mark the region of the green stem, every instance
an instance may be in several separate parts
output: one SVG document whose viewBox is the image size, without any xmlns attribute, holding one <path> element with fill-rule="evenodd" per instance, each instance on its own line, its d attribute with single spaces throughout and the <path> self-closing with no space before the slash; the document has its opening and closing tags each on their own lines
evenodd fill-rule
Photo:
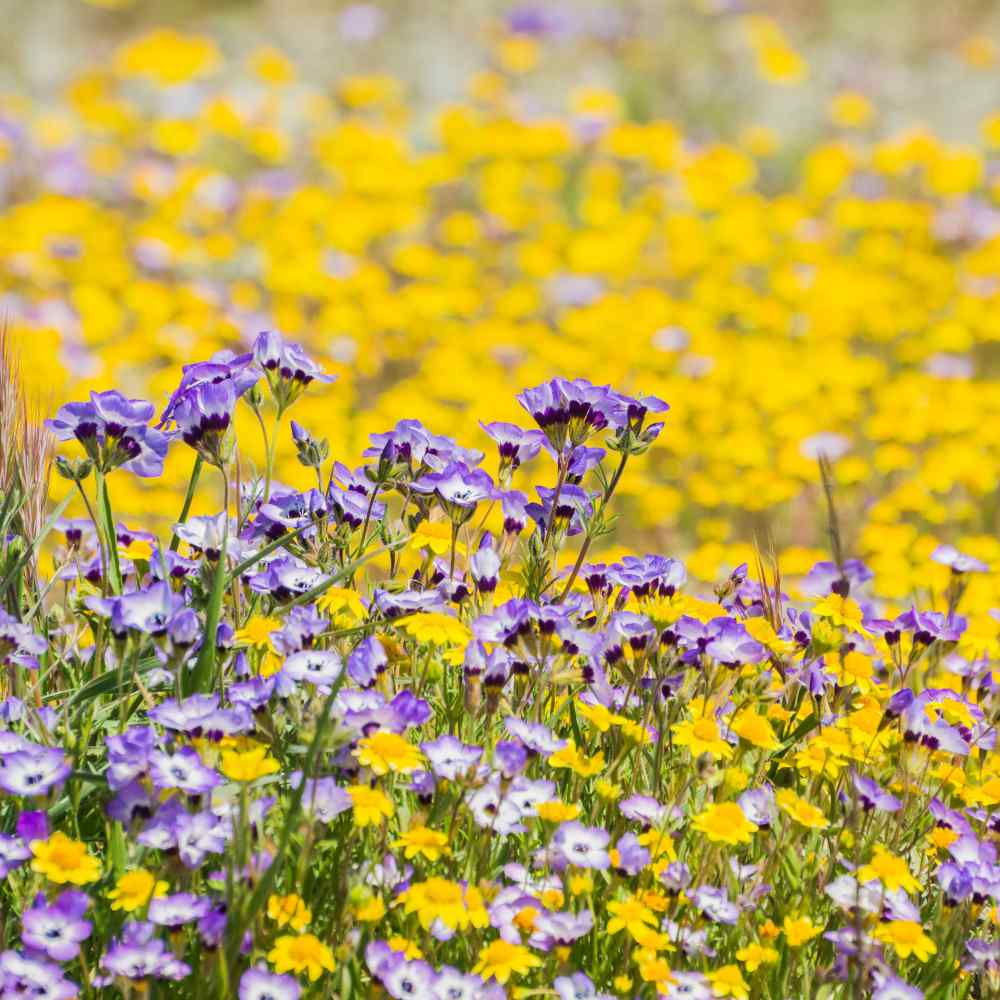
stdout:
<svg viewBox="0 0 1000 1000">
<path fill-rule="evenodd" d="M 197 454 L 188 485 L 183 505 L 177 523 L 184 523 L 188 516 L 192 504 L 201 470 L 204 462 L 202 455 Z M 179 546 L 180 538 L 174 530 L 169 546 L 169 550 L 175 552 Z"/>
<path fill-rule="evenodd" d="M 120 594 L 122 590 L 122 579 L 117 544 L 117 538 L 105 476 L 101 471 L 95 470 L 96 491 L 98 512 L 103 528 L 108 557 L 108 570 L 111 589 L 114 594 Z"/>
</svg>

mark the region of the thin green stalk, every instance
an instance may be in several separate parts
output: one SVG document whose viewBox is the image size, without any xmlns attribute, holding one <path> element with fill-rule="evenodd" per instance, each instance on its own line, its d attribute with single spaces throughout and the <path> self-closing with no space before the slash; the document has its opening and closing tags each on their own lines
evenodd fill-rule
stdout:
<svg viewBox="0 0 1000 1000">
<path fill-rule="evenodd" d="M 188 485 L 183 505 L 177 523 L 184 523 L 188 516 L 193 501 L 204 460 L 201 454 L 197 454 Z M 180 538 L 174 530 L 169 546 L 169 550 L 175 552 L 179 546 Z"/>
</svg>

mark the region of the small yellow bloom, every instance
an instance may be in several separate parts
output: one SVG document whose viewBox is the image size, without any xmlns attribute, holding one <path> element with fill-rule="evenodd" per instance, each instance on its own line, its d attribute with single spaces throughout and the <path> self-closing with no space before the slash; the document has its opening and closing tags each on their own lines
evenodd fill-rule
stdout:
<svg viewBox="0 0 1000 1000">
<path fill-rule="evenodd" d="M 144 869 L 138 869 L 122 875 L 118 880 L 115 887 L 107 892 L 107 897 L 112 901 L 111 910 L 120 910 L 131 913 L 142 908 L 155 896 L 161 896 L 167 893 L 169 886 L 165 881 L 158 881 L 152 873 Z"/>
<path fill-rule="evenodd" d="M 283 623 L 279 619 L 255 615 L 249 619 L 244 627 L 236 632 L 235 640 L 237 644 L 260 650 L 268 650 L 277 653 L 270 640 L 271 633 L 282 628 Z"/>
<path fill-rule="evenodd" d="M 727 759 L 733 755 L 733 747 L 722 737 L 716 719 L 707 715 L 694 721 L 684 721 L 671 727 L 674 743 L 683 747 L 687 747 L 692 755 L 697 756 L 707 753 L 720 758 Z"/>
<path fill-rule="evenodd" d="M 450 854 L 450 850 L 447 845 L 447 837 L 444 833 L 430 829 L 425 826 L 417 826 L 402 834 L 394 841 L 393 846 L 403 848 L 405 857 L 410 860 L 420 855 L 430 861 L 437 861 L 444 855 Z"/>
<path fill-rule="evenodd" d="M 712 986 L 714 997 L 732 997 L 736 1000 L 749 1000 L 749 986 L 744 979 L 738 966 L 730 964 L 708 972 L 707 976 Z"/>
<path fill-rule="evenodd" d="M 798 796 L 790 789 L 779 789 L 776 795 L 776 801 L 779 808 L 792 818 L 804 826 L 814 829 L 823 829 L 829 826 L 829 821 L 819 809 Z"/>
<path fill-rule="evenodd" d="M 100 861 L 88 853 L 86 844 L 71 839 L 61 832 L 56 832 L 47 840 L 34 840 L 29 845 L 34 857 L 31 863 L 32 870 L 44 875 L 52 882 L 59 884 L 71 883 L 77 885 L 83 885 L 100 879 L 101 868 Z"/>
<path fill-rule="evenodd" d="M 353 807 L 353 815 L 355 823 L 358 827 L 364 827 L 370 825 L 379 825 L 383 819 L 393 816 L 394 808 L 392 803 L 385 794 L 378 789 L 373 789 L 363 785 L 356 785 L 347 787 L 347 792 L 351 799 Z"/>
<path fill-rule="evenodd" d="M 823 930 L 822 926 L 815 926 L 808 916 L 800 917 L 786 916 L 782 924 L 786 942 L 791 947 L 798 947 L 819 935 Z"/>
<path fill-rule="evenodd" d="M 276 922 L 279 927 L 290 926 L 293 930 L 301 931 L 309 924 L 312 915 L 310 910 L 296 893 L 282 896 L 272 894 L 268 899 L 267 910 L 268 917 Z"/>
<path fill-rule="evenodd" d="M 314 982 L 320 978 L 324 971 L 333 971 L 335 964 L 333 953 L 329 947 L 312 934 L 306 933 L 295 936 L 287 935 L 279 937 L 267 957 L 278 973 L 306 973 L 309 979 Z"/>
<path fill-rule="evenodd" d="M 937 950 L 935 943 L 923 930 L 918 922 L 906 920 L 897 920 L 878 925 L 874 933 L 878 939 L 892 946 L 902 960 L 913 954 L 919 961 L 926 962 Z"/>
<path fill-rule="evenodd" d="M 540 803 L 535 807 L 540 818 L 549 822 L 559 823 L 575 819 L 580 813 L 580 807 L 575 804 L 566 804 L 559 800 Z"/>
<path fill-rule="evenodd" d="M 542 965 L 542 961 L 525 946 L 513 944 L 499 938 L 480 950 L 478 962 L 472 971 L 487 980 L 494 979 L 505 985 L 513 975 L 523 975 Z"/>
<path fill-rule="evenodd" d="M 711 842 L 731 844 L 750 843 L 753 834 L 758 830 L 757 825 L 750 821 L 737 803 L 723 803 L 721 804 L 712 804 L 694 818 L 691 828 L 705 834 Z"/>
<path fill-rule="evenodd" d="M 894 855 L 882 845 L 876 844 L 874 848 L 874 855 L 870 862 L 860 867 L 857 872 L 857 878 L 860 884 L 877 879 L 892 893 L 901 887 L 910 893 L 919 892 L 921 885 L 910 872 L 905 860 Z"/>
<path fill-rule="evenodd" d="M 358 921 L 366 923 L 378 923 L 387 912 L 384 902 L 380 896 L 375 896 L 355 909 L 355 916 Z"/>
<path fill-rule="evenodd" d="M 589 777 L 597 774 L 604 769 L 605 761 L 603 753 L 599 751 L 595 756 L 589 757 L 577 750 L 575 743 L 569 739 L 566 746 L 548 757 L 548 764 L 554 768 L 567 768 L 582 777 Z"/>
<path fill-rule="evenodd" d="M 267 775 L 275 773 L 279 770 L 279 764 L 275 759 L 269 756 L 266 747 L 257 747 L 244 752 L 229 750 L 223 751 L 221 759 L 220 769 L 225 776 L 233 781 L 248 782 Z"/>
<path fill-rule="evenodd" d="M 753 972 L 762 965 L 775 963 L 779 957 L 778 950 L 754 942 L 736 951 L 736 957 L 746 968 L 748 972 Z"/>
<path fill-rule="evenodd" d="M 368 767 L 377 775 L 384 775 L 391 771 L 401 773 L 410 773 L 420 767 L 424 759 L 421 751 L 397 734 L 382 729 L 370 736 L 360 740 L 353 754 L 362 765 Z"/>
</svg>

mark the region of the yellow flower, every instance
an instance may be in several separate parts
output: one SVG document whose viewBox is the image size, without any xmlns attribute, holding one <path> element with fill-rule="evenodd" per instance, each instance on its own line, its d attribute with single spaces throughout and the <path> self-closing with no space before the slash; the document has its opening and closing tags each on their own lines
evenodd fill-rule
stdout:
<svg viewBox="0 0 1000 1000">
<path fill-rule="evenodd" d="M 554 768 L 567 768 L 582 777 L 589 777 L 601 772 L 605 765 L 605 759 L 603 753 L 599 751 L 595 756 L 589 757 L 577 750 L 573 740 L 568 740 L 566 746 L 550 755 L 547 760 L 550 766 Z"/>
<path fill-rule="evenodd" d="M 736 957 L 746 968 L 748 972 L 753 972 L 762 965 L 775 963 L 780 957 L 778 951 L 772 948 L 754 942 L 736 951 Z"/>
<path fill-rule="evenodd" d="M 598 795 L 602 798 L 609 801 L 614 801 L 621 797 L 624 790 L 622 786 L 604 779 L 599 779 L 595 784 L 595 789 Z"/>
<path fill-rule="evenodd" d="M 277 973 L 306 973 L 309 979 L 314 982 L 320 978 L 324 971 L 333 971 L 335 964 L 332 950 L 311 933 L 295 935 L 280 936 L 267 956 Z"/>
<path fill-rule="evenodd" d="M 622 901 L 614 900 L 608 903 L 608 912 L 614 915 L 608 921 L 606 928 L 608 934 L 613 934 L 623 929 L 627 930 L 633 937 L 645 927 L 655 927 L 657 919 L 653 911 L 633 897 Z"/>
<path fill-rule="evenodd" d="M 370 825 L 379 825 L 383 818 L 392 817 L 394 810 L 393 804 L 382 791 L 362 785 L 349 786 L 346 790 L 352 801 L 354 822 L 359 827 L 364 827 Z"/>
<path fill-rule="evenodd" d="M 874 114 L 874 110 L 870 101 L 862 94 L 856 91 L 846 90 L 840 92 L 833 97 L 829 105 L 829 114 L 832 121 L 837 125 L 843 128 L 860 128 L 870 123 Z"/>
<path fill-rule="evenodd" d="M 364 619 L 367 613 L 365 607 L 356 591 L 338 587 L 329 587 L 316 601 L 317 606 L 324 612 L 335 616 L 345 612 L 352 619 L 360 620 Z"/>
<path fill-rule="evenodd" d="M 47 840 L 35 840 L 30 843 L 30 848 L 34 856 L 31 865 L 32 870 L 45 876 L 52 882 L 59 884 L 71 883 L 77 885 L 83 885 L 100 879 L 101 866 L 99 860 L 88 853 L 86 844 L 71 839 L 61 832 L 56 832 Z"/>
<path fill-rule="evenodd" d="M 445 646 L 464 646 L 471 639 L 471 634 L 467 626 L 453 616 L 438 612 L 427 612 L 409 617 L 400 623 L 399 628 L 407 632 L 420 643 Z"/>
<path fill-rule="evenodd" d="M 267 650 L 277 653 L 272 644 L 270 638 L 271 633 L 282 628 L 283 622 L 278 619 L 257 615 L 253 615 L 242 628 L 237 631 L 235 637 L 236 644 L 260 650 Z"/>
<path fill-rule="evenodd" d="M 732 997 L 736 1000 L 749 1000 L 749 986 L 744 979 L 738 966 L 730 964 L 708 972 L 707 976 L 712 986 L 714 997 Z"/>
<path fill-rule="evenodd" d="M 706 835 L 712 842 L 732 844 L 749 843 L 753 834 L 758 830 L 757 825 L 750 821 L 737 803 L 723 803 L 721 804 L 712 804 L 694 818 L 692 825 L 693 829 Z"/>
<path fill-rule="evenodd" d="M 730 727 L 743 739 L 755 746 L 763 749 L 772 750 L 777 748 L 780 744 L 768 720 L 764 716 L 759 714 L 752 708 L 746 708 L 737 713 Z"/>
<path fill-rule="evenodd" d="M 423 756 L 419 749 L 415 747 L 399 735 L 385 730 L 379 730 L 371 736 L 362 738 L 353 754 L 362 765 L 368 767 L 377 775 L 384 775 L 391 771 L 401 773 L 410 773 L 418 769 L 423 761 Z"/>
<path fill-rule="evenodd" d="M 876 844 L 874 848 L 874 855 L 870 862 L 860 867 L 857 872 L 857 879 L 861 884 L 878 878 L 890 893 L 902 888 L 911 893 L 920 891 L 921 885 L 910 872 L 906 862 L 890 852 L 882 845 Z"/>
<path fill-rule="evenodd" d="M 937 950 L 935 943 L 923 930 L 918 922 L 906 920 L 896 920 L 878 925 L 874 933 L 878 939 L 892 946 L 901 960 L 913 955 L 921 962 L 926 962 Z"/>
<path fill-rule="evenodd" d="M 797 917 L 785 916 L 782 926 L 787 944 L 791 947 L 797 947 L 807 942 L 817 936 L 822 932 L 823 927 L 814 925 L 808 916 Z"/>
<path fill-rule="evenodd" d="M 257 747 L 244 752 L 240 752 L 233 750 L 226 750 L 222 752 L 220 769 L 225 776 L 233 781 L 248 782 L 267 775 L 275 773 L 279 770 L 279 764 L 275 759 L 269 756 L 265 747 Z"/>
<path fill-rule="evenodd" d="M 539 803 L 535 808 L 540 818 L 549 822 L 558 823 L 575 819 L 580 813 L 580 807 L 575 804 L 566 804 L 559 800 Z"/>
<path fill-rule="evenodd" d="M 488 923 L 488 917 L 474 889 L 463 889 L 462 884 L 437 877 L 413 884 L 399 897 L 407 914 L 416 913 L 421 924 L 426 931 L 437 919 L 453 930 L 462 930 L 471 925 L 481 927 Z"/>
<path fill-rule="evenodd" d="M 606 707 L 600 704 L 590 704 L 578 699 L 575 706 L 576 712 L 601 732 L 606 732 L 613 725 L 620 721 L 620 717 L 614 713 L 610 712 Z"/>
<path fill-rule="evenodd" d="M 505 985 L 513 975 L 523 975 L 542 965 L 542 961 L 525 946 L 512 944 L 502 939 L 497 939 L 479 951 L 479 960 L 472 971 L 487 980 L 494 979 Z"/>
<path fill-rule="evenodd" d="M 845 597 L 835 594 L 830 594 L 815 604 L 812 609 L 813 613 L 819 617 L 827 619 L 835 626 L 844 627 L 866 634 L 862 626 L 863 613 L 859 604 L 850 597 Z"/>
<path fill-rule="evenodd" d="M 138 869 L 122 875 L 118 880 L 115 887 L 107 892 L 107 897 L 112 901 L 111 910 L 120 910 L 131 913 L 142 908 L 155 896 L 161 896 L 167 893 L 169 886 L 165 881 L 158 881 L 152 873 L 144 869 Z"/>
<path fill-rule="evenodd" d="M 420 855 L 430 861 L 438 861 L 441 856 L 451 854 L 447 844 L 447 836 L 443 833 L 430 829 L 425 826 L 417 826 L 400 835 L 394 843 L 394 847 L 403 847 L 406 859 L 412 859 Z"/>
<path fill-rule="evenodd" d="M 291 926 L 293 930 L 301 931 L 309 924 L 312 915 L 310 910 L 296 893 L 283 896 L 271 894 L 268 899 L 267 908 L 268 917 L 276 922 L 279 927 Z"/>
<path fill-rule="evenodd" d="M 683 747 L 687 747 L 692 755 L 699 756 L 706 753 L 726 759 L 733 755 L 733 747 L 722 738 L 717 722 L 713 717 L 705 716 L 692 721 L 686 720 L 671 727 L 674 743 Z"/>
<path fill-rule="evenodd" d="M 823 829 L 829 826 L 829 821 L 819 809 L 798 796 L 790 789 L 779 789 L 776 794 L 776 801 L 779 808 L 792 818 L 804 826 L 814 829 Z"/>
<path fill-rule="evenodd" d="M 369 900 L 359 906 L 355 909 L 355 916 L 358 921 L 366 923 L 378 923 L 386 913 L 386 908 L 382 898 L 378 896 L 374 896 Z"/>
</svg>

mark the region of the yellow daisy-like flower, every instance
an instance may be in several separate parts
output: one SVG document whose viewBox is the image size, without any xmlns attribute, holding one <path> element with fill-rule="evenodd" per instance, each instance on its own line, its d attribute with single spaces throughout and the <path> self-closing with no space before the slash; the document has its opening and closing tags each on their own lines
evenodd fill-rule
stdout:
<svg viewBox="0 0 1000 1000">
<path fill-rule="evenodd" d="M 608 912 L 614 915 L 608 921 L 606 928 L 608 934 L 613 934 L 623 929 L 627 930 L 633 937 L 642 933 L 643 928 L 655 927 L 657 920 L 655 913 L 643 903 L 633 898 L 629 898 L 621 901 L 615 900 L 608 903 Z"/>
<path fill-rule="evenodd" d="M 29 845 L 34 857 L 31 863 L 32 870 L 43 875 L 52 882 L 59 884 L 71 883 L 77 885 L 87 884 L 100 878 L 101 865 L 98 859 L 89 854 L 86 844 L 71 839 L 61 832 L 56 832 L 46 840 L 34 840 Z"/>
<path fill-rule="evenodd" d="M 349 589 L 337 587 L 330 587 L 317 599 L 316 604 L 325 613 L 336 616 L 345 613 L 354 619 L 361 620 L 365 618 L 367 612 L 357 592 Z"/>
<path fill-rule="evenodd" d="M 762 965 L 775 963 L 780 957 L 776 949 L 754 942 L 736 951 L 736 958 L 744 965 L 748 972 L 753 972 Z"/>
<path fill-rule="evenodd" d="M 386 795 L 378 789 L 373 789 L 363 785 L 349 786 L 346 790 L 352 801 L 354 822 L 359 827 L 364 827 L 370 825 L 379 825 L 383 819 L 391 817 L 394 811 L 393 805 Z"/>
<path fill-rule="evenodd" d="M 738 804 L 731 803 L 712 804 L 694 818 L 692 828 L 697 831 L 703 833 L 713 842 L 730 844 L 749 843 L 758 826 L 749 820 Z"/>
<path fill-rule="evenodd" d="M 248 782 L 267 775 L 275 773 L 279 770 L 279 764 L 274 758 L 270 757 L 265 747 L 257 747 L 244 752 L 233 750 L 225 750 L 222 754 L 220 768 L 221 772 L 232 781 Z"/>
<path fill-rule="evenodd" d="M 731 728 L 743 739 L 755 746 L 763 749 L 772 750 L 777 748 L 780 743 L 774 731 L 766 717 L 757 713 L 755 709 L 747 708 L 737 713 L 731 724 Z"/>
<path fill-rule="evenodd" d="M 818 602 L 813 606 L 812 611 L 816 616 L 829 620 L 835 626 L 847 628 L 863 634 L 867 634 L 862 626 L 863 612 L 858 602 L 849 597 L 845 597 L 835 594 L 830 594 Z"/>
<path fill-rule="evenodd" d="M 420 643 L 444 646 L 465 646 L 472 637 L 468 627 L 453 616 L 438 612 L 428 612 L 410 617 L 400 623 L 399 628 L 406 632 Z"/>
<path fill-rule="evenodd" d="M 478 962 L 472 971 L 486 980 L 495 979 L 502 984 L 506 984 L 513 975 L 523 975 L 542 965 L 541 959 L 524 946 L 509 943 L 501 938 L 480 949 Z"/>
<path fill-rule="evenodd" d="M 448 855 L 450 851 L 447 845 L 447 837 L 444 833 L 430 829 L 425 826 L 417 826 L 401 834 L 394 842 L 393 846 L 403 848 L 405 857 L 411 859 L 420 856 L 432 861 L 437 861 L 444 855 Z"/>
<path fill-rule="evenodd" d="M 731 996 L 735 1000 L 749 1000 L 749 986 L 743 978 L 739 966 L 732 964 L 710 971 L 706 974 L 712 986 L 714 996 L 722 998 Z"/>
<path fill-rule="evenodd" d="M 167 882 L 157 880 L 152 873 L 144 869 L 138 869 L 122 875 L 118 880 L 115 887 L 107 892 L 107 896 L 111 903 L 111 909 L 131 913 L 144 907 L 155 896 L 161 896 L 167 893 L 169 887 Z"/>
<path fill-rule="evenodd" d="M 862 883 L 878 879 L 891 893 L 901 888 L 910 893 L 919 892 L 921 884 L 910 872 L 906 861 L 890 852 L 883 845 L 875 844 L 874 854 L 870 862 L 860 867 L 857 872 L 857 880 Z"/>
<path fill-rule="evenodd" d="M 782 926 L 786 942 L 791 947 L 798 947 L 822 933 L 823 927 L 815 925 L 808 916 L 785 916 Z"/>
<path fill-rule="evenodd" d="M 277 923 L 278 927 L 291 926 L 292 930 L 301 931 L 310 923 L 312 914 L 302 898 L 295 894 L 283 896 L 273 894 L 268 897 L 267 910 L 268 917 Z"/>
<path fill-rule="evenodd" d="M 814 829 L 824 829 L 829 826 L 829 821 L 819 809 L 798 796 L 790 789 L 779 789 L 776 794 L 776 801 L 779 808 L 793 819 L 804 826 Z"/>
<path fill-rule="evenodd" d="M 391 771 L 399 773 L 410 773 L 420 768 L 424 758 L 420 750 L 397 734 L 383 730 L 379 730 L 371 736 L 360 740 L 353 754 L 363 766 L 369 767 L 376 775 L 384 775 Z"/>
<path fill-rule="evenodd" d="M 281 629 L 283 624 L 279 619 L 254 614 L 247 622 L 245 626 L 237 631 L 235 637 L 236 644 L 259 650 L 269 651 L 277 653 L 270 641 L 271 633 Z"/>
<path fill-rule="evenodd" d="M 554 768 L 567 768 L 582 777 L 589 777 L 599 773 L 605 768 L 605 759 L 603 753 L 599 752 L 592 757 L 588 757 L 577 749 L 574 741 L 568 740 L 566 746 L 550 755 L 547 759 L 549 765 Z"/>
<path fill-rule="evenodd" d="M 333 953 L 329 947 L 312 934 L 305 934 L 281 936 L 276 940 L 273 949 L 266 955 L 277 973 L 305 973 L 313 983 L 320 978 L 324 971 L 333 971 L 335 964 Z"/>
<path fill-rule="evenodd" d="M 466 894 L 461 884 L 441 878 L 435 877 L 422 882 L 412 884 L 399 898 L 403 901 L 405 913 L 416 913 L 422 926 L 428 930 L 437 919 L 453 930 L 465 929 L 472 921 L 466 902 Z"/>
<path fill-rule="evenodd" d="M 539 817 L 546 821 L 558 823 L 576 819 L 580 814 L 580 807 L 575 804 L 568 804 L 558 800 L 540 803 L 536 807 L 536 811 Z"/>
<path fill-rule="evenodd" d="M 938 951 L 935 943 L 923 930 L 918 922 L 906 920 L 897 920 L 879 925 L 874 932 L 875 936 L 884 943 L 891 945 L 902 960 L 912 955 L 921 962 L 925 962 Z"/>
<path fill-rule="evenodd" d="M 683 747 L 687 747 L 693 756 L 699 756 L 706 753 L 726 760 L 733 755 L 733 748 L 721 735 L 718 724 L 714 718 L 706 716 L 693 721 L 686 720 L 671 727 L 674 743 Z"/>
<path fill-rule="evenodd" d="M 354 912 L 356 920 L 365 923 L 376 923 L 384 917 L 387 911 L 384 902 L 380 896 L 374 896 L 369 900 L 356 908 Z"/>
</svg>

